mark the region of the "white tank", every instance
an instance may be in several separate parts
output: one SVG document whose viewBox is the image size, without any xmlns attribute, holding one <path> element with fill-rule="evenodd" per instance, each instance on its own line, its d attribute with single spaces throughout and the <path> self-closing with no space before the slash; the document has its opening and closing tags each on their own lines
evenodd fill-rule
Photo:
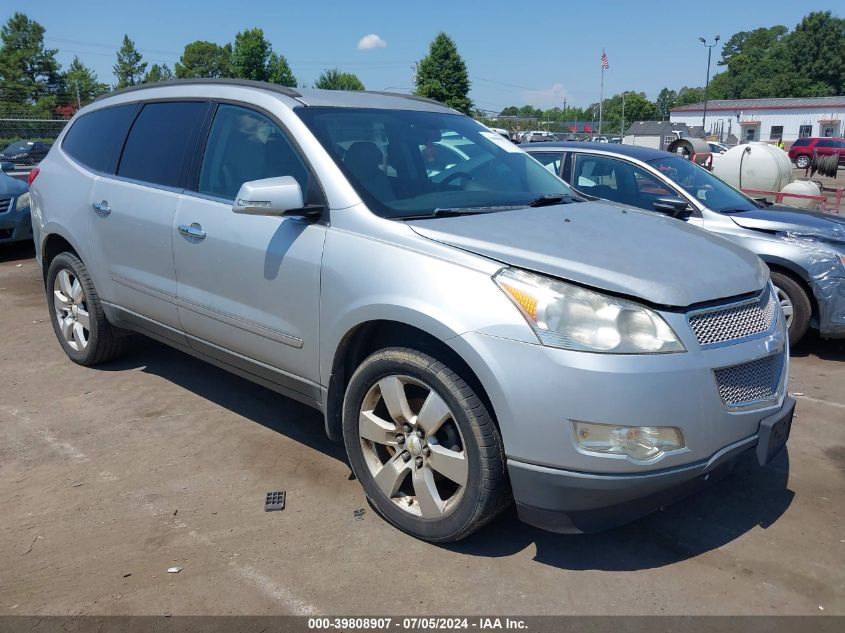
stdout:
<svg viewBox="0 0 845 633">
<path fill-rule="evenodd" d="M 817 183 L 810 181 L 795 181 L 788 184 L 781 189 L 782 192 L 792 193 L 804 195 L 821 196 L 821 189 Z M 783 204 L 804 209 L 816 209 L 819 203 L 817 201 L 791 197 L 783 197 Z"/>
<path fill-rule="evenodd" d="M 737 188 L 779 192 L 792 180 L 792 164 L 786 152 L 769 143 L 754 142 L 736 146 L 723 154 L 713 165 L 713 174 Z"/>
</svg>

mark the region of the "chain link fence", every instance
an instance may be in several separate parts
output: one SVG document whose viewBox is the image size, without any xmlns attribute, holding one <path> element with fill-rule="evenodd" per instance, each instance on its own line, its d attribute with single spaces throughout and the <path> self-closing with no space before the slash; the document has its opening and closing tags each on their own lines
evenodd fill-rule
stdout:
<svg viewBox="0 0 845 633">
<path fill-rule="evenodd" d="M 68 119 L 42 119 L 20 118 L 0 118 L 0 152 L 11 144 L 20 141 L 39 141 L 52 144 L 61 132 L 67 123 Z"/>
</svg>

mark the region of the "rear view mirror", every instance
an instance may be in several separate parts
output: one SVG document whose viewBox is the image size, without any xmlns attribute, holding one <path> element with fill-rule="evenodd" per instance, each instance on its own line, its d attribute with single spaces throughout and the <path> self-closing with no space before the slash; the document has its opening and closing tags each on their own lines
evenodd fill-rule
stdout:
<svg viewBox="0 0 845 633">
<path fill-rule="evenodd" d="M 660 213 L 664 213 L 672 217 L 680 219 L 686 218 L 691 214 L 692 210 L 686 201 L 678 197 L 663 197 L 656 199 L 653 203 L 653 208 Z"/>
<path fill-rule="evenodd" d="M 5 162 L 0 162 L 0 171 L 4 172 L 10 172 L 14 170 L 14 165 L 13 163 L 4 161 Z"/>
<path fill-rule="evenodd" d="M 302 190 L 297 181 L 292 176 L 282 176 L 246 182 L 240 187 L 233 206 L 233 212 L 240 214 L 268 216 L 299 216 L 314 220 L 318 219 L 324 210 L 320 206 L 305 206 Z"/>
</svg>

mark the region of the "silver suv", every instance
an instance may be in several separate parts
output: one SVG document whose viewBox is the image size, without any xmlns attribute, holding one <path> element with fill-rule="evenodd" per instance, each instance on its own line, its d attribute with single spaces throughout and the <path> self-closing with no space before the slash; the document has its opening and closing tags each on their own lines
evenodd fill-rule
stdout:
<svg viewBox="0 0 845 633">
<path fill-rule="evenodd" d="M 352 469 L 380 514 L 404 531 L 429 541 L 451 541 L 470 535 L 515 499 L 520 517 L 531 524 L 563 532 L 592 531 L 641 516 L 724 471 L 747 450 L 765 465 L 786 442 L 795 402 L 786 395 L 788 360 L 784 321 L 763 264 L 747 250 L 666 217 L 572 198 L 566 184 L 500 135 L 433 101 L 398 95 L 294 90 L 256 82 L 174 81 L 116 92 L 79 111 L 40 166 L 32 188 L 33 227 L 55 334 L 70 359 L 85 366 L 107 361 L 122 351 L 125 331 L 138 331 L 314 407 L 323 412 L 328 437 L 344 441 Z M 445 145 L 467 157 L 452 162 L 440 160 Z"/>
</svg>

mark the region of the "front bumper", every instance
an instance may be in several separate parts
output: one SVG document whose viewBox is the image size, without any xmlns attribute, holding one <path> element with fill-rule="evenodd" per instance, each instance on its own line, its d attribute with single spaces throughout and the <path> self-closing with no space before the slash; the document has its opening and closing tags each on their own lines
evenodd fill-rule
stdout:
<svg viewBox="0 0 845 633">
<path fill-rule="evenodd" d="M 0 214 L 0 243 L 6 243 L 32 239 L 33 234 L 31 222 L 30 207 L 28 206 L 18 210 L 11 210 Z"/>
<path fill-rule="evenodd" d="M 607 475 L 574 472 L 527 464 L 513 460 L 508 460 L 508 469 L 520 519 L 533 526 L 560 533 L 582 533 L 600 531 L 632 521 L 697 491 L 728 474 L 740 456 L 757 448 L 757 460 L 763 465 L 776 456 L 786 439 L 795 405 L 795 400 L 787 398 L 779 412 L 763 420 L 761 430 L 783 425 L 786 437 L 778 438 L 777 451 L 767 451 L 768 444 L 757 446 L 769 432 L 754 435 L 722 449 L 706 461 L 666 470 L 644 474 Z"/>
</svg>

